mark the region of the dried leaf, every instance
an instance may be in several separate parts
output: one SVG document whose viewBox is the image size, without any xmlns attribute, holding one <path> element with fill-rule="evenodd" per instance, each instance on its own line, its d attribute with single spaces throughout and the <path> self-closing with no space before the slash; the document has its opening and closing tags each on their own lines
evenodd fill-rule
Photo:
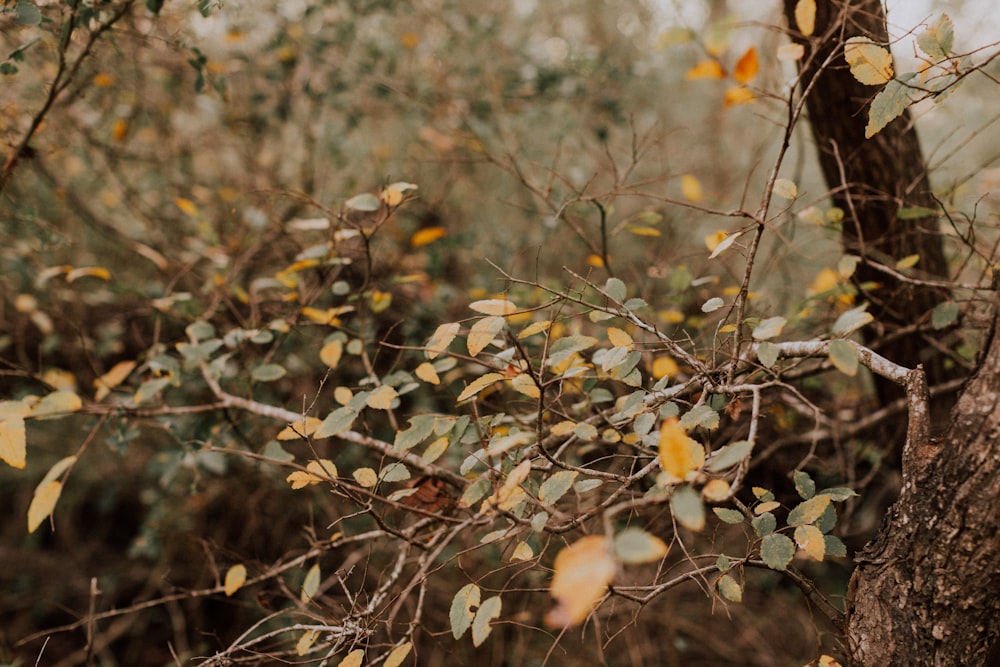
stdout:
<svg viewBox="0 0 1000 667">
<path fill-rule="evenodd" d="M 860 82 L 867 85 L 882 85 L 892 79 L 893 74 L 892 57 L 888 50 L 878 45 L 867 37 L 856 36 L 847 40 L 844 49 L 844 57 L 850 67 L 852 75 Z"/>
</svg>

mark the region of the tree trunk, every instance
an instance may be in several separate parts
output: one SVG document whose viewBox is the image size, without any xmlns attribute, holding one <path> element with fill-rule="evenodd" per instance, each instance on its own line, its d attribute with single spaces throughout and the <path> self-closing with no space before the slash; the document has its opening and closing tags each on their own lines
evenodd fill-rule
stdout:
<svg viewBox="0 0 1000 667">
<path fill-rule="evenodd" d="M 955 376 L 955 370 L 946 369 L 942 355 L 917 332 L 904 333 L 899 330 L 928 320 L 931 309 L 948 297 L 947 290 L 905 283 L 875 266 L 880 264 L 890 267 L 905 256 L 920 255 L 915 271 L 921 278 L 947 279 L 948 269 L 936 217 L 899 219 L 898 210 L 909 207 L 938 208 L 932 194 L 916 130 L 908 111 L 870 139 L 865 138 L 869 101 L 880 89 L 857 82 L 843 59 L 843 43 L 852 36 L 865 36 L 883 45 L 888 42 L 885 14 L 880 0 L 818 1 L 814 35 L 806 38 L 798 34 L 793 12 L 798 0 L 785 0 L 785 11 L 793 38 L 806 48 L 802 69 L 802 90 L 808 90 L 807 109 L 821 168 L 834 205 L 844 210 L 842 239 L 845 250 L 862 258 L 854 277 L 876 321 L 866 333 L 867 342 L 894 362 L 912 369 L 923 363 L 931 385 Z M 883 402 L 902 396 L 897 388 L 889 382 L 877 384 Z M 877 284 L 875 290 L 863 286 Z"/>
</svg>

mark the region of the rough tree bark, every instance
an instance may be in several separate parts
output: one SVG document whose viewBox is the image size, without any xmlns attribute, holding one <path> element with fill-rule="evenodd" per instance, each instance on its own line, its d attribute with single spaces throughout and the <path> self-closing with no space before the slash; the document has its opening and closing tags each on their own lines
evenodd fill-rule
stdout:
<svg viewBox="0 0 1000 667">
<path fill-rule="evenodd" d="M 1000 514 L 995 510 L 1000 498 L 1000 336 L 989 335 L 978 370 L 965 386 L 949 420 L 946 438 L 932 438 L 925 415 L 910 424 L 902 457 L 903 488 L 876 538 L 859 553 L 847 600 L 845 631 L 853 663 L 865 667 L 897 665 L 985 665 L 992 645 L 1000 636 Z M 864 137 L 868 102 L 877 89 L 858 83 L 843 63 L 841 52 L 845 39 L 860 34 L 884 44 L 887 40 L 885 14 L 880 0 L 818 1 L 815 34 L 810 38 L 792 35 L 807 48 L 802 88 L 809 91 L 807 107 L 822 170 L 835 204 L 845 210 L 844 246 L 864 259 L 857 274 L 858 282 L 875 281 L 882 287 L 865 295 L 882 330 L 871 337 L 882 342 L 881 353 L 909 369 L 924 363 L 932 384 L 954 375 L 918 332 L 894 336 L 894 331 L 918 323 L 949 294 L 944 289 L 908 285 L 877 269 L 878 262 L 890 266 L 905 255 L 920 254 L 920 268 L 927 277 L 944 278 L 949 273 L 935 219 L 899 220 L 897 210 L 911 206 L 934 207 L 920 146 L 910 115 L 906 113 L 868 141 Z M 786 17 L 793 27 L 796 0 L 785 0 Z"/>
<path fill-rule="evenodd" d="M 933 307 L 948 297 L 946 290 L 910 285 L 877 268 L 879 264 L 893 267 L 897 260 L 917 253 L 920 257 L 916 270 L 924 278 L 947 279 L 948 268 L 936 217 L 900 220 L 896 213 L 904 207 L 936 208 L 915 126 L 908 111 L 870 139 L 865 139 L 868 104 L 879 88 L 858 83 L 843 60 L 843 41 L 853 36 L 863 35 L 883 45 L 888 42 L 885 14 L 880 0 L 830 0 L 818 2 L 814 35 L 805 39 L 792 28 L 792 37 L 807 48 L 802 69 L 802 90 L 808 90 L 807 109 L 822 171 L 834 204 L 844 210 L 843 241 L 846 250 L 863 258 L 855 275 L 855 284 L 878 283 L 878 289 L 864 291 L 863 298 L 870 302 L 876 329 L 866 332 L 866 342 L 892 361 L 912 369 L 923 362 L 931 385 L 956 376 L 954 371 L 945 368 L 943 356 L 912 328 L 915 323 L 926 322 Z M 896 386 L 878 381 L 879 396 L 885 401 L 902 396 Z M 794 10 L 798 0 L 783 0 L 789 25 L 795 27 Z"/>
</svg>

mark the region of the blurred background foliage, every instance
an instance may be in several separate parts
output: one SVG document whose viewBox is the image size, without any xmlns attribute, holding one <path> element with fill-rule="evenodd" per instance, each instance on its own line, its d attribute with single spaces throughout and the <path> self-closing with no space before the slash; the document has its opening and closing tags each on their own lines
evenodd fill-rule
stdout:
<svg viewBox="0 0 1000 667">
<path fill-rule="evenodd" d="M 716 334 L 699 309 L 706 298 L 728 294 L 743 276 L 740 254 L 709 263 L 704 236 L 741 224 L 709 213 L 756 207 L 785 122 L 781 101 L 795 72 L 763 55 L 753 103 L 726 106 L 722 97 L 734 80 L 689 80 L 687 73 L 710 53 L 731 69 L 749 46 L 771 55 L 782 42 L 779 9 L 771 3 L 705 2 L 368 0 L 201 3 L 136 3 L 96 42 L 21 154 L 15 175 L 0 199 L 0 399 L 72 386 L 84 394 L 119 361 L 138 360 L 147 380 L 194 321 L 210 321 L 219 332 L 252 332 L 233 344 L 231 363 L 249 370 L 278 358 L 288 374 L 278 382 L 256 382 L 245 373 L 234 380 L 258 400 L 298 410 L 316 398 L 324 380 L 342 386 L 397 369 L 402 353 L 379 342 L 421 346 L 438 324 L 462 318 L 466 302 L 507 289 L 501 271 L 556 289 L 572 283 L 563 266 L 603 282 L 608 268 L 655 308 L 663 326 L 710 350 Z M 278 432 L 273 423 L 240 413 L 194 413 L 102 422 L 90 414 L 30 426 L 28 470 L 0 469 L 0 492 L 8 518 L 0 536 L 0 661 L 32 665 L 45 634 L 21 646 L 20 639 L 86 614 L 92 576 L 99 579 L 102 609 L 178 592 L 177 601 L 108 622 L 98 664 L 173 664 L 167 643 L 186 660 L 225 647 L 272 603 L 265 600 L 184 597 L 183 592 L 216 585 L 223 562 L 250 561 L 265 567 L 323 537 L 344 508 L 327 493 L 315 492 L 312 507 L 287 488 L 282 469 L 202 451 L 204 443 L 261 450 Z M 828 630 L 774 573 L 762 572 L 743 605 L 717 610 L 694 585 L 665 595 L 637 620 L 627 608 L 606 632 L 606 664 L 802 664 L 816 656 Z M 792 332 L 809 332 L 850 304 L 850 289 L 826 272 L 841 258 L 836 215 L 829 213 L 804 124 L 797 129 L 785 177 L 799 183 L 799 198 L 777 217 L 756 271 L 754 313 L 788 316 Z M 964 86 L 947 106 L 920 122 L 940 192 L 962 224 L 996 215 L 995 114 L 974 86 Z M 4 2 L 0 54 L 7 54 L 0 96 L 0 144 L 18 147 L 60 67 L 60 36 L 68 12 L 61 2 Z M 452 591 L 440 591 L 419 664 L 541 664 L 553 638 L 530 625 L 531 594 L 546 585 L 539 571 L 516 578 L 501 570 L 494 584 L 524 587 L 522 606 L 482 650 L 455 643 L 442 622 Z M 22 518 L 38 478 L 88 437 L 94 438 L 55 512 L 56 530 L 25 535 Z M 364 344 L 329 376 L 316 355 L 330 334 L 300 311 L 347 307 L 343 338 Z M 401 208 L 373 213 L 344 211 L 344 201 L 398 180 L 420 186 Z M 84 664 L 82 630 L 52 636 L 43 664 Z M 209 388 L 177 371 L 165 392 L 187 406 L 211 403 Z M 578 636 L 559 643 L 549 664 L 593 664 L 592 644 Z M 65 53 L 80 55 L 85 31 L 120 3 L 81 3 L 80 27 Z M 837 401 L 857 405 L 862 385 L 847 382 Z M 544 302 L 543 293 L 520 286 L 519 304 Z M 414 409 L 449 409 L 427 395 L 412 399 Z M 295 264 L 315 257 L 342 259 L 316 270 Z M 375 551 L 362 553 L 374 572 L 389 562 Z M 839 586 L 846 571 L 835 564 L 821 573 Z M 264 594 L 295 598 L 300 581 Z M 979 240 L 988 251 L 994 232 L 985 229 Z"/>
</svg>

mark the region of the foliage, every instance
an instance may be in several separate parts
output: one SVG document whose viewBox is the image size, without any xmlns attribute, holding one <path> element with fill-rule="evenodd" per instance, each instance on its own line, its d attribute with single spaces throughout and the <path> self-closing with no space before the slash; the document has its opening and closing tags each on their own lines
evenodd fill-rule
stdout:
<svg viewBox="0 0 1000 667">
<path fill-rule="evenodd" d="M 767 594 L 787 599 L 789 581 L 822 620 L 805 617 L 815 639 L 752 664 L 830 658 L 841 650 L 826 632 L 838 624 L 848 536 L 872 527 L 862 500 L 889 454 L 870 429 L 900 405 L 873 412 L 864 394 L 872 372 L 903 384 L 911 374 L 860 343 L 856 332 L 874 321 L 851 279 L 860 258 L 835 250 L 844 211 L 828 207 L 813 175 L 796 167 L 803 103 L 788 75 L 803 56 L 780 35 L 722 18 L 650 32 L 655 6 L 622 9 L 614 3 L 515 3 L 483 13 L 476 3 L 326 3 L 239 8 L 129 2 L 7 3 L 5 133 L 13 149 L 2 176 L 4 231 L 0 452 L 24 560 L 49 551 L 74 581 L 73 600 L 51 604 L 35 571 L 21 594 L 25 615 L 0 648 L 19 657 L 81 648 L 67 631 L 87 627 L 86 656 L 111 650 L 136 664 L 167 664 L 172 656 L 204 665 L 296 660 L 314 664 L 435 664 L 516 648 L 527 664 L 568 663 L 550 656 L 580 640 L 609 653 L 638 636 L 645 661 L 724 660 L 696 629 L 714 605 L 737 617 Z M 884 87 L 870 102 L 869 138 L 923 98 L 942 99 L 984 64 L 955 51 L 952 23 L 944 15 L 916 36 L 925 61 L 919 72 L 897 74 L 886 46 L 861 39 L 845 42 L 841 56 L 859 81 Z M 961 326 L 966 364 L 976 355 L 978 295 L 993 267 L 996 232 L 954 203 L 941 200 L 959 283 L 920 325 L 937 332 Z M 128 569 L 120 586 L 82 567 L 67 568 L 65 550 L 98 526 L 110 550 Z M 671 646 L 657 646 L 643 628 L 656 604 L 672 609 Z M 920 282 L 919 256 L 886 258 L 885 270 Z M 801 0 L 794 11 L 798 33 L 812 35 L 816 3 Z M 149 612 L 170 620 L 171 633 L 143 637 Z M 125 623 L 131 642 L 101 636 L 112 619 Z M 659 93 L 668 90 L 698 102 L 679 108 Z M 71 621 L 57 607 L 81 611 Z"/>
</svg>

